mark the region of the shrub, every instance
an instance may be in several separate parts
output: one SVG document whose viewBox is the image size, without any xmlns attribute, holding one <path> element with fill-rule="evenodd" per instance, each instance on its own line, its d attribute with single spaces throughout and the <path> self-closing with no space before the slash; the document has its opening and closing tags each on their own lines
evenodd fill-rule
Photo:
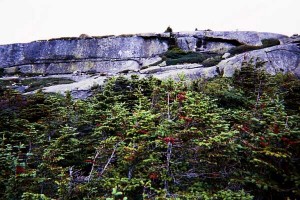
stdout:
<svg viewBox="0 0 300 200">
<path fill-rule="evenodd" d="M 268 38 L 270 39 L 265 39 L 261 40 L 262 43 L 262 47 L 265 48 L 274 46 L 279 45 L 280 45 L 280 41 L 278 39 L 272 38 Z"/>
<path fill-rule="evenodd" d="M 171 27 L 169 25 L 166 30 L 163 32 L 168 33 L 172 33 L 173 31 Z"/>
<path fill-rule="evenodd" d="M 167 51 L 164 55 L 166 58 L 174 59 L 181 58 L 183 56 L 188 54 L 188 53 L 177 47 L 176 47 L 174 48 L 173 48 Z"/>
<path fill-rule="evenodd" d="M 232 48 L 229 52 L 230 53 L 233 55 L 242 53 L 254 50 L 258 50 L 260 49 L 269 47 L 279 45 L 280 43 L 280 41 L 279 40 L 274 38 L 269 38 L 271 39 L 265 39 L 261 40 L 262 44 L 261 46 L 242 45 Z"/>
<path fill-rule="evenodd" d="M 21 81 L 21 84 L 24 85 L 28 85 L 29 87 L 30 88 L 26 89 L 26 92 L 32 91 L 40 89 L 44 87 L 55 85 L 66 84 L 73 83 L 74 81 L 69 79 L 55 78 L 40 78 L 42 79 L 36 78 L 33 78 L 29 79 L 25 79 Z"/>
<path fill-rule="evenodd" d="M 242 53 L 250 51 L 255 50 L 261 49 L 261 46 L 257 46 L 245 45 L 242 45 L 235 47 L 230 50 L 229 53 L 233 55 Z"/>
<path fill-rule="evenodd" d="M 196 55 L 198 56 L 186 56 L 181 58 L 175 59 L 171 59 L 166 61 L 166 64 L 169 65 L 174 65 L 188 63 L 201 63 L 207 58 L 201 55 Z"/>
<path fill-rule="evenodd" d="M 208 67 L 217 65 L 222 59 L 222 57 L 220 56 L 216 56 L 209 58 L 203 61 L 202 63 L 204 67 Z"/>
<path fill-rule="evenodd" d="M 204 53 L 188 52 L 186 52 L 182 50 L 179 48 L 174 48 L 168 51 L 164 54 L 164 58 L 166 59 L 166 64 L 169 65 L 173 65 L 187 63 L 201 63 L 208 58 L 212 56 L 212 55 Z"/>
<path fill-rule="evenodd" d="M 4 74 L 4 69 L 2 68 L 0 68 L 0 77 L 2 77 L 5 73 Z"/>
</svg>

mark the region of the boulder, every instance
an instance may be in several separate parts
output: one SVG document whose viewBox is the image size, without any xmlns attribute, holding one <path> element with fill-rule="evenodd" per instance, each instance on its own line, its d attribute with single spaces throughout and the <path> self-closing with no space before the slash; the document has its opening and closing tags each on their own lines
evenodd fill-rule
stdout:
<svg viewBox="0 0 300 200">
<path fill-rule="evenodd" d="M 230 57 L 231 54 L 227 52 L 228 53 L 224 53 L 222 57 L 224 59 L 228 59 L 226 58 Z"/>
<path fill-rule="evenodd" d="M 171 70 L 158 73 L 148 74 L 148 76 L 152 76 L 159 79 L 165 79 L 172 78 L 176 80 L 179 80 L 181 76 L 183 76 L 189 80 L 194 80 L 199 78 L 200 77 L 206 78 L 210 78 L 214 77 L 218 75 L 218 70 L 216 66 L 212 66 L 214 67 L 210 67 L 204 68 L 203 67 L 188 69 L 183 69 Z"/>
<path fill-rule="evenodd" d="M 280 45 L 263 49 L 248 52 L 240 54 L 222 61 L 216 66 L 223 72 L 223 76 L 228 77 L 232 76 L 235 70 L 240 69 L 244 62 L 253 62 L 254 65 L 257 62 L 263 62 L 266 72 L 270 74 L 274 74 L 280 72 L 284 73 L 289 72 L 293 73 L 300 78 L 300 50 L 297 44 L 288 44 L 284 45 Z"/>
</svg>

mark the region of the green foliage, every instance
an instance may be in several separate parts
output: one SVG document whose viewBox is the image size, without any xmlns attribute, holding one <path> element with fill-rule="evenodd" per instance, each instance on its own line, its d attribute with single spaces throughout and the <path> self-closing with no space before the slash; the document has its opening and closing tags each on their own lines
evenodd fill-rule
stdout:
<svg viewBox="0 0 300 200">
<path fill-rule="evenodd" d="M 40 92 L 33 95 L 23 96 L 13 90 L 3 89 L 0 99 L 0 199 L 7 199 L 272 199 L 296 199 L 300 197 L 299 150 L 300 137 L 299 94 L 300 81 L 291 74 L 278 74 L 274 76 L 267 75 L 261 68 L 263 63 L 244 63 L 244 67 L 231 78 L 219 77 L 209 80 L 186 81 L 183 76 L 178 83 L 171 79 L 161 81 L 154 78 L 140 79 L 136 75 L 128 79 L 124 77 L 113 78 L 107 81 L 105 85 L 94 88 L 92 97 L 86 100 L 73 100 L 69 92 L 65 97 L 58 95 L 46 95 Z M 189 54 L 174 48 L 167 56 L 173 58 Z"/>
<path fill-rule="evenodd" d="M 43 194 L 37 194 L 25 192 L 24 194 L 23 192 L 22 199 L 23 200 L 50 200 L 52 199 L 47 197 Z"/>
<path fill-rule="evenodd" d="M 0 84 L 3 86 L 10 86 L 14 85 L 21 86 L 28 86 L 28 88 L 24 91 L 27 92 L 28 92 L 36 90 L 41 89 L 44 87 L 50 86 L 54 85 L 65 84 L 73 83 L 74 81 L 69 79 L 59 78 L 21 78 L 23 79 L 16 78 L 18 79 L 6 80 L 0 80 Z"/>
<path fill-rule="evenodd" d="M 241 45 L 236 47 L 235 47 L 229 50 L 229 53 L 233 55 L 242 53 L 255 50 L 261 49 L 261 47 L 259 46 L 243 45 Z"/>
<path fill-rule="evenodd" d="M 4 72 L 4 68 L 0 68 L 0 77 L 2 77 L 5 73 Z"/>
<path fill-rule="evenodd" d="M 278 45 L 280 45 L 280 41 L 278 39 L 272 38 L 268 38 L 270 39 L 265 39 L 261 40 L 262 44 L 263 45 L 257 46 L 246 45 L 241 45 L 233 48 L 228 52 L 233 55 L 242 53 L 250 51 L 257 50 L 261 49 Z"/>
<path fill-rule="evenodd" d="M 268 38 L 270 39 L 265 39 L 261 40 L 263 48 L 272 47 L 273 46 L 280 45 L 280 41 L 278 39 L 272 38 Z"/>
<path fill-rule="evenodd" d="M 163 32 L 168 33 L 172 33 L 173 31 L 171 27 L 169 25 L 166 30 Z"/>
<path fill-rule="evenodd" d="M 213 66 L 217 64 L 222 60 L 221 56 L 213 54 L 203 53 L 190 52 L 186 52 L 181 49 L 177 47 L 174 47 L 167 51 L 163 56 L 163 60 L 165 60 L 167 65 L 172 65 L 188 63 L 200 63 L 207 67 Z"/>
<path fill-rule="evenodd" d="M 202 62 L 203 66 L 205 67 L 216 66 L 222 59 L 222 57 L 220 56 L 216 56 L 208 58 Z"/>
<path fill-rule="evenodd" d="M 177 47 L 178 48 L 173 48 L 167 51 L 164 55 L 168 58 L 172 59 L 176 59 L 181 57 L 187 55 L 187 52 L 186 52 L 181 49 Z"/>
<path fill-rule="evenodd" d="M 25 91 L 32 91 L 40 89 L 44 87 L 50 86 L 54 85 L 65 84 L 73 83 L 74 81 L 69 79 L 55 78 L 43 78 L 41 79 L 34 78 L 30 79 L 26 79 L 22 80 L 20 84 L 24 85 L 28 85 L 30 87 Z"/>
<path fill-rule="evenodd" d="M 208 58 L 212 57 L 213 56 L 205 53 L 187 52 L 184 51 L 177 47 L 176 47 L 169 50 L 165 53 L 163 58 L 166 60 L 166 64 L 169 65 L 173 65 L 187 63 L 201 63 L 207 59 Z M 209 61 L 205 61 L 208 62 L 205 64 L 208 64 Z"/>
</svg>

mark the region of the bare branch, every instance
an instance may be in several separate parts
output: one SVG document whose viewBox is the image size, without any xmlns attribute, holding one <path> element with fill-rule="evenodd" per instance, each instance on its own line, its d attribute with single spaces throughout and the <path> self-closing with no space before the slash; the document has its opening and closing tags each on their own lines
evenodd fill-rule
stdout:
<svg viewBox="0 0 300 200">
<path fill-rule="evenodd" d="M 116 144 L 110 157 L 104 167 L 100 173 L 100 176 L 102 176 L 102 175 L 105 171 L 108 166 L 111 162 L 111 161 L 114 156 L 119 143 L 120 143 L 120 142 Z"/>
<path fill-rule="evenodd" d="M 168 119 L 169 121 L 171 117 L 170 114 L 170 94 L 168 91 L 167 95 L 167 99 L 168 107 L 167 105 L 168 111 L 167 110 L 168 114 L 167 112 L 168 115 Z"/>
<path fill-rule="evenodd" d="M 87 180 L 89 183 L 92 177 L 92 174 L 94 170 L 95 164 L 95 162 L 99 155 L 99 151 L 97 150 L 96 149 L 96 154 L 93 160 L 92 167 L 88 177 L 87 176 Z"/>
</svg>

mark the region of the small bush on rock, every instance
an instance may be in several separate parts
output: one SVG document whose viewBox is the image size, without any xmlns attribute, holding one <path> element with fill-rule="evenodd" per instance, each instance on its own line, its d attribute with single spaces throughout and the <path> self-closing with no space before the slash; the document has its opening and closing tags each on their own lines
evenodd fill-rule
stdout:
<svg viewBox="0 0 300 200">
<path fill-rule="evenodd" d="M 220 56 L 216 56 L 209 58 L 203 61 L 202 64 L 204 67 L 208 67 L 217 65 L 222 59 L 222 57 Z"/>
<path fill-rule="evenodd" d="M 168 65 L 172 65 L 188 63 L 201 63 L 208 58 L 212 57 L 213 55 L 205 53 L 187 52 L 186 52 L 179 48 L 172 48 L 164 54 L 163 58 L 166 60 L 166 64 Z"/>
<path fill-rule="evenodd" d="M 230 50 L 229 53 L 233 55 L 242 53 L 254 50 L 262 49 L 260 48 L 262 47 L 258 46 L 245 45 L 242 45 L 235 47 Z"/>
<path fill-rule="evenodd" d="M 262 47 L 265 48 L 274 46 L 279 45 L 280 45 L 280 41 L 279 40 L 274 38 L 269 38 L 271 39 L 265 39 L 261 40 L 262 44 Z"/>
</svg>

